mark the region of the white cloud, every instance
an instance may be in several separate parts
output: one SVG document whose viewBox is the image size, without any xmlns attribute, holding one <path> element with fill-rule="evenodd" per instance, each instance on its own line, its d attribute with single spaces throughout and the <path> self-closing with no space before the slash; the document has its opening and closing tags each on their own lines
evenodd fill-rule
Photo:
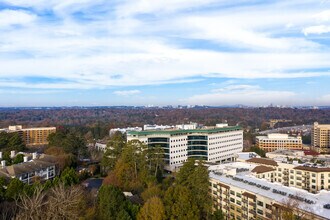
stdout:
<svg viewBox="0 0 330 220">
<path fill-rule="evenodd" d="M 323 11 L 319 13 L 314 16 L 317 20 L 322 21 L 330 21 L 330 10 L 327 10 Z"/>
<path fill-rule="evenodd" d="M 306 35 L 315 34 L 320 34 L 329 33 L 330 31 L 330 26 L 323 25 L 319 25 L 317 26 L 311 26 L 303 29 L 303 33 Z"/>
<path fill-rule="evenodd" d="M 28 24 L 32 22 L 36 19 L 36 15 L 31 14 L 31 13 L 19 10 L 1 10 L 0 13 L 0 28 L 9 27 L 7 26 L 14 25 L 24 25 Z"/>
<path fill-rule="evenodd" d="M 114 93 L 115 95 L 124 96 L 129 96 L 139 94 L 142 92 L 139 90 L 122 90 L 120 91 L 115 91 Z"/>
<path fill-rule="evenodd" d="M 253 89 L 252 85 L 250 89 L 239 90 L 229 91 L 224 92 L 218 91 L 216 93 L 212 93 L 196 95 L 192 96 L 185 100 L 183 100 L 185 103 L 195 105 L 209 105 L 216 106 L 231 105 L 244 104 L 242 105 L 259 106 L 268 105 L 271 103 L 278 105 L 291 105 L 301 101 L 296 99 L 299 97 L 294 92 L 288 91 L 277 91 L 257 89 Z"/>
<path fill-rule="evenodd" d="M 241 91 L 258 90 L 260 87 L 257 85 L 230 85 L 223 88 L 215 89 L 212 90 L 213 93 L 228 92 L 237 91 Z"/>
<path fill-rule="evenodd" d="M 247 78 L 291 78 L 330 75 L 328 71 L 313 71 L 313 69 L 330 69 L 329 48 L 302 36 L 289 37 L 284 34 L 300 33 L 301 28 L 312 24 L 314 16 L 324 10 L 312 1 L 295 1 L 247 6 L 236 6 L 223 0 L 192 1 L 188 0 L 158 0 L 151 3 L 147 1 L 115 1 L 112 5 L 108 1 L 96 0 L 71 1 L 8 0 L 7 3 L 17 6 L 52 11 L 58 15 L 52 23 L 49 18 L 38 17 L 38 22 L 23 28 L 13 28 L 0 34 L 0 86 L 4 87 L 73 89 L 80 88 L 86 89 L 102 87 L 147 85 L 186 82 L 202 77 Z M 68 82 L 36 83 L 28 83 L 23 80 L 27 77 L 61 78 Z M 193 49 L 186 48 L 185 39 L 216 43 L 221 48 L 199 47 L 198 42 Z M 81 20 L 72 14 L 77 11 L 85 12 L 91 19 Z M 291 5 L 308 5 L 302 12 Z M 151 18 L 140 18 L 137 14 L 144 15 L 148 14 Z M 176 42 L 175 38 L 183 38 L 183 44 Z M 1 80 L 1 78 L 12 78 L 11 82 Z M 232 7 L 220 7 L 228 4 Z"/>
</svg>

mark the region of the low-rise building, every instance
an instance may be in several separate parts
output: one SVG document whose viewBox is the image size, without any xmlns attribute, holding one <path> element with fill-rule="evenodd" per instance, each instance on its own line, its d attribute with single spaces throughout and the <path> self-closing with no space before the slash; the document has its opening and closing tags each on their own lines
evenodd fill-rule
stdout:
<svg viewBox="0 0 330 220">
<path fill-rule="evenodd" d="M 294 137 L 292 137 L 286 134 L 269 134 L 266 136 L 257 136 L 256 139 L 256 145 L 260 148 L 264 150 L 265 152 L 269 152 L 274 151 L 280 149 L 302 149 L 302 140 L 300 136 Z"/>
<path fill-rule="evenodd" d="M 236 154 L 235 157 L 236 157 L 236 161 L 241 162 L 243 162 L 252 158 L 261 158 L 257 153 L 253 152 L 240 152 Z"/>
<path fill-rule="evenodd" d="M 309 219 L 326 220 L 330 215 L 330 209 L 329 200 L 330 192 L 325 190 L 320 191 L 317 195 L 297 188 L 284 186 L 280 184 L 272 182 L 266 178 L 260 179 L 251 174 L 254 173 L 267 173 L 272 172 L 272 168 L 268 166 L 263 166 L 250 163 L 234 162 L 235 163 L 223 164 L 209 167 L 210 173 L 210 188 L 213 201 L 213 210 L 221 209 L 227 219 L 245 220 L 248 219 L 285 219 L 284 215 L 294 215 L 299 219 Z"/>
<path fill-rule="evenodd" d="M 155 125 L 146 124 L 148 125 L 144 125 L 143 128 L 144 131 L 151 130 L 161 130 L 170 129 L 174 128 L 174 126 L 166 125 L 159 125 L 153 124 Z"/>
<path fill-rule="evenodd" d="M 96 150 L 105 152 L 107 149 L 107 144 L 106 143 L 96 142 L 95 144 L 95 148 Z"/>
<path fill-rule="evenodd" d="M 228 126 L 226 127 L 206 127 L 198 129 L 185 130 L 179 129 L 158 130 L 142 131 L 139 132 L 133 131 L 127 133 L 127 141 L 138 140 L 150 147 L 160 146 L 164 149 L 165 155 L 165 161 L 171 170 L 181 166 L 189 158 L 201 159 L 210 162 L 218 162 L 235 161 L 235 154 L 241 152 L 243 148 L 243 129 L 237 126 Z"/>
<path fill-rule="evenodd" d="M 127 133 L 129 131 L 142 131 L 142 127 L 129 127 L 125 128 L 116 128 L 110 129 L 109 134 L 110 137 L 117 132 L 121 132 L 123 134 Z"/>
<path fill-rule="evenodd" d="M 25 154 L 24 158 L 24 162 L 16 164 L 10 166 L 6 166 L 6 162 L 1 160 L 0 172 L 0 176 L 9 179 L 16 178 L 27 184 L 32 184 L 36 180 L 45 181 L 49 179 L 53 179 L 58 173 L 56 161 L 56 158 L 52 156 L 43 154 L 39 155 L 35 153 L 31 155 Z"/>
</svg>

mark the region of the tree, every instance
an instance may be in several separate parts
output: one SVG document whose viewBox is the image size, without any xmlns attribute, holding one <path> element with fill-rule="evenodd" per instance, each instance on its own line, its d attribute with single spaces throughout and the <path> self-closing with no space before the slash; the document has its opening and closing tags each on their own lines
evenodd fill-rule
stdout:
<svg viewBox="0 0 330 220">
<path fill-rule="evenodd" d="M 145 203 L 146 202 L 151 198 L 156 197 L 157 197 L 161 198 L 163 194 L 163 193 L 159 186 L 157 185 L 152 185 L 150 186 L 146 189 L 146 190 L 142 192 L 141 196 Z"/>
<path fill-rule="evenodd" d="M 114 169 L 116 163 L 120 156 L 121 156 L 122 152 L 126 145 L 126 142 L 123 137 L 121 133 L 122 132 L 116 132 L 111 138 L 109 142 L 107 144 L 107 149 L 102 159 L 101 164 L 105 172 L 107 172 L 110 170 Z"/>
<path fill-rule="evenodd" d="M 146 153 L 146 146 L 141 143 L 142 142 L 136 141 L 132 141 L 134 142 L 129 142 L 123 150 L 121 155 L 117 162 L 114 168 L 109 174 L 104 183 L 113 184 L 117 186 L 126 191 L 134 191 L 138 192 L 142 191 L 147 184 L 148 180 L 148 171 L 146 159 L 147 158 Z"/>
<path fill-rule="evenodd" d="M 190 176 L 193 174 L 194 170 L 196 167 L 195 162 L 197 162 L 193 159 L 189 158 L 184 164 L 181 168 L 178 174 L 177 175 L 176 180 L 178 184 L 186 185 L 189 183 L 187 182 L 189 177 Z"/>
<path fill-rule="evenodd" d="M 61 219 L 65 220 L 78 219 L 79 215 L 83 211 L 82 206 L 84 199 L 83 191 L 80 186 L 66 187 L 65 188 L 64 184 L 59 184 L 51 189 L 49 193 L 47 213 L 46 217 L 43 219 Z"/>
<path fill-rule="evenodd" d="M 5 194 L 7 199 L 10 200 L 14 200 L 18 198 L 19 196 L 23 191 L 24 187 L 24 183 L 18 179 L 17 178 L 13 178 L 8 185 L 6 190 L 6 194 Z"/>
<path fill-rule="evenodd" d="M 157 146 L 153 147 L 149 147 L 148 150 L 148 155 L 149 169 L 152 175 L 160 181 L 162 177 L 162 172 L 164 165 L 164 151 L 160 146 Z"/>
<path fill-rule="evenodd" d="M 0 177 L 0 202 L 4 200 L 5 200 L 5 195 L 6 191 L 5 189 L 7 185 L 6 183 L 6 179 L 4 177 Z"/>
<path fill-rule="evenodd" d="M 183 166 L 180 170 L 178 174 L 176 179 L 178 184 L 180 184 L 188 188 L 191 195 L 194 201 L 199 201 L 197 204 L 198 209 L 200 218 L 206 218 L 211 214 L 212 201 L 209 192 L 209 178 L 207 166 L 206 168 L 200 160 L 196 167 L 196 161 L 193 159 L 189 159 Z"/>
<path fill-rule="evenodd" d="M 116 220 L 132 220 L 132 218 L 126 210 L 122 209 L 118 214 L 116 218 Z"/>
<path fill-rule="evenodd" d="M 211 220 L 224 220 L 225 218 L 225 217 L 221 209 L 217 209 L 215 212 L 214 210 Z"/>
<path fill-rule="evenodd" d="M 19 207 L 19 211 L 15 219 L 19 220 L 19 219 L 40 220 L 44 219 L 45 217 L 45 209 L 47 209 L 48 202 L 46 198 L 46 193 L 44 192 L 42 187 L 36 187 L 34 190 L 33 195 L 22 194 L 19 196 L 19 200 L 16 201 L 17 206 Z"/>
<path fill-rule="evenodd" d="M 300 201 L 293 198 L 288 198 L 283 201 L 284 205 L 281 209 L 281 216 L 283 220 L 288 220 L 307 219 L 313 219 L 313 215 L 312 217 L 310 213 L 313 213 L 311 209 L 308 205 L 304 204 Z M 303 197 L 301 195 L 297 194 L 295 195 L 301 197 Z"/>
<path fill-rule="evenodd" d="M 192 197 L 187 187 L 180 185 L 174 185 L 176 186 L 171 186 L 166 192 L 164 198 L 164 200 L 166 216 L 168 219 L 175 219 L 192 220 L 196 219 L 197 220 L 199 219 L 199 211 L 196 203 L 198 202 Z"/>
<path fill-rule="evenodd" d="M 60 178 L 63 183 L 65 186 L 69 186 L 79 183 L 79 178 L 76 172 L 73 168 L 66 168 L 62 173 Z"/>
<path fill-rule="evenodd" d="M 165 209 L 163 203 L 160 198 L 156 197 L 153 197 L 149 199 L 148 200 L 141 209 L 137 217 L 138 220 L 161 220 L 165 219 Z"/>
<path fill-rule="evenodd" d="M 201 219 L 202 218 L 207 219 L 211 212 L 212 204 L 212 200 L 209 191 L 209 175 L 207 167 L 203 165 L 204 164 L 200 161 L 199 161 L 197 166 L 194 170 L 192 174 L 188 177 L 187 185 L 186 185 L 192 194 L 192 198 L 193 197 L 195 201 L 198 201 L 197 205 L 200 212 Z"/>
<path fill-rule="evenodd" d="M 4 149 L 8 147 L 9 139 L 9 134 L 5 132 L 0 132 L 0 149 Z"/>
<path fill-rule="evenodd" d="M 256 146 L 254 146 L 250 148 L 250 151 L 254 152 L 261 156 L 262 157 L 266 157 L 266 152 L 262 149 Z"/>
<path fill-rule="evenodd" d="M 22 163 L 24 160 L 24 155 L 23 154 L 20 154 L 16 155 L 17 156 L 13 159 L 12 163 L 15 164 Z"/>
<path fill-rule="evenodd" d="M 61 147 L 67 153 L 71 153 L 77 157 L 80 158 L 86 157 L 88 152 L 87 149 L 86 144 L 84 138 L 77 134 L 64 129 L 64 130 L 60 129 L 53 133 L 48 136 L 49 146 L 50 147 Z"/>
<path fill-rule="evenodd" d="M 98 215 L 98 219 L 105 220 L 107 220 L 116 219 L 117 215 L 123 210 L 125 211 L 126 209 L 127 203 L 126 199 L 124 195 L 119 189 L 119 188 L 109 185 L 102 185 L 100 189 L 98 194 L 97 211 Z"/>
<path fill-rule="evenodd" d="M 59 147 L 50 147 L 45 150 L 45 154 L 56 156 L 57 160 L 57 163 L 59 167 L 59 170 L 62 171 L 67 167 L 71 167 L 75 165 L 77 161 L 76 162 L 76 157 L 71 153 L 66 153 L 63 148 Z"/>
<path fill-rule="evenodd" d="M 13 150 L 19 151 L 23 151 L 25 149 L 25 145 L 22 140 L 21 138 L 17 132 L 13 132 L 15 133 L 12 133 L 10 139 L 9 137 L 8 147 Z"/>
</svg>

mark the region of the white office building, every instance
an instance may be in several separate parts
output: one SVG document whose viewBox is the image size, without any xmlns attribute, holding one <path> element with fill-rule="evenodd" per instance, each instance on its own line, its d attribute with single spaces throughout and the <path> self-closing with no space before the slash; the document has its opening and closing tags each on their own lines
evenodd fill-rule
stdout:
<svg viewBox="0 0 330 220">
<path fill-rule="evenodd" d="M 165 155 L 165 161 L 171 170 L 181 166 L 188 158 L 202 159 L 208 162 L 219 162 L 234 161 L 237 153 L 242 151 L 243 147 L 243 130 L 237 126 L 228 126 L 226 127 L 206 127 L 199 129 L 192 129 L 188 130 L 178 129 L 162 130 L 140 131 L 141 132 L 132 131 L 127 133 L 127 141 L 138 140 L 146 144 L 150 147 L 160 146 L 164 149 Z"/>
</svg>

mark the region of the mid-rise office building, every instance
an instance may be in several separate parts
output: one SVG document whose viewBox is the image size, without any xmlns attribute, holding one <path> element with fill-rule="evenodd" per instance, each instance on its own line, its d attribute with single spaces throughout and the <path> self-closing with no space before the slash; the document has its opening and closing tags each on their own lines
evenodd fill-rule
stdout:
<svg viewBox="0 0 330 220">
<path fill-rule="evenodd" d="M 313 148 L 320 153 L 330 153 L 330 124 L 319 124 L 316 122 L 315 122 L 312 129 L 311 134 L 311 143 Z"/>
<path fill-rule="evenodd" d="M 266 136 L 257 136 L 256 139 L 256 145 L 260 148 L 267 152 L 276 151 L 274 150 L 283 149 L 302 149 L 302 140 L 300 136 L 295 137 L 291 137 L 286 134 L 269 134 Z"/>
<path fill-rule="evenodd" d="M 48 143 L 48 137 L 51 133 L 55 133 L 56 131 L 56 127 L 46 127 L 28 128 L 24 128 L 20 125 L 16 125 L 14 126 L 9 126 L 8 129 L 3 130 L 10 133 L 13 132 L 17 132 L 20 136 L 27 147 L 38 146 L 47 145 Z"/>
<path fill-rule="evenodd" d="M 210 173 L 210 188 L 213 201 L 213 210 L 221 209 L 224 214 L 226 219 L 234 219 L 238 220 L 255 219 L 261 220 L 268 219 L 277 219 L 275 220 L 288 219 L 284 217 L 294 215 L 295 219 L 314 219 L 321 220 L 328 219 L 330 215 L 330 204 L 329 200 L 330 192 L 323 190 L 317 194 L 313 194 L 306 191 L 293 187 L 289 187 L 272 182 L 266 179 L 260 179 L 254 176 L 253 173 L 264 172 L 272 168 L 260 168 L 259 165 L 239 162 L 224 164 L 209 167 Z"/>
<path fill-rule="evenodd" d="M 198 129 L 185 130 L 179 129 L 160 130 L 142 131 L 139 132 L 135 131 L 131 131 L 127 133 L 127 141 L 138 140 L 148 145 L 148 147 L 152 147 L 159 146 L 163 148 L 165 153 L 165 163 L 170 166 L 170 169 L 174 169 L 182 165 L 189 158 L 201 159 L 210 162 L 217 162 L 234 161 L 236 153 L 241 152 L 243 148 L 243 130 L 237 126 L 228 126 L 226 127 L 206 127 Z"/>
</svg>

